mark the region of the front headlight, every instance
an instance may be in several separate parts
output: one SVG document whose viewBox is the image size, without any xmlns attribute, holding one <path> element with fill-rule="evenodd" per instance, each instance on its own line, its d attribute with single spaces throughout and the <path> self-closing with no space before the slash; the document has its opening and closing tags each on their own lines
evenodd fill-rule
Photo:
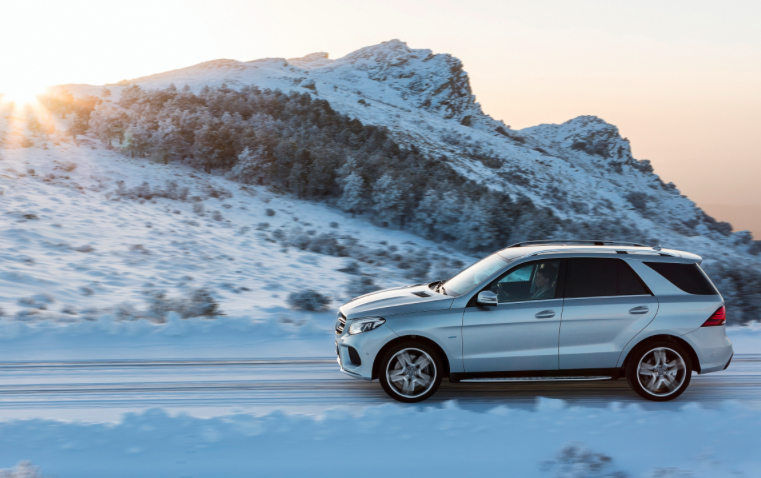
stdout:
<svg viewBox="0 0 761 478">
<path fill-rule="evenodd" d="M 349 328 L 349 334 L 352 335 L 359 334 L 365 332 L 370 331 L 380 326 L 385 323 L 385 319 L 378 317 L 369 317 L 353 320 Z"/>
</svg>

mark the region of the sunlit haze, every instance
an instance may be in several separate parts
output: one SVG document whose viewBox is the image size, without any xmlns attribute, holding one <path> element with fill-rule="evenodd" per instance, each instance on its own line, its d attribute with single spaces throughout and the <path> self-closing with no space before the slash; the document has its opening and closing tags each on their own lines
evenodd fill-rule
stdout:
<svg viewBox="0 0 761 478">
<path fill-rule="evenodd" d="M 761 174 L 761 151 L 756 136 L 761 123 L 761 5 L 757 2 L 664 2 L 554 1 L 532 2 L 490 1 L 408 1 L 358 2 L 338 0 L 310 1 L 175 0 L 159 1 L 107 2 L 86 0 L 8 1 L 3 4 L 4 27 L 0 31 L 0 89 L 10 100 L 27 101 L 44 86 L 65 83 L 102 84 L 170 70 L 213 59 L 232 58 L 245 61 L 266 57 L 295 57 L 326 50 L 333 59 L 368 45 L 399 37 L 413 48 L 428 48 L 437 53 L 450 53 L 463 61 L 477 98 L 486 112 L 517 129 L 541 123 L 557 123 L 581 115 L 596 115 L 619 127 L 622 135 L 631 139 L 635 158 L 652 160 L 657 173 L 702 205 L 760 206 L 757 182 Z M 752 217 L 744 216 L 734 220 L 736 229 L 748 228 Z"/>
</svg>

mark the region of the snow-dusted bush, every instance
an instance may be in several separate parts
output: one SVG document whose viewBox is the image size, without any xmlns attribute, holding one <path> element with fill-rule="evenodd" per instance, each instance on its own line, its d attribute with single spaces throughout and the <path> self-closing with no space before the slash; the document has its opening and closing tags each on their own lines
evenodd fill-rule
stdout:
<svg viewBox="0 0 761 478">
<path fill-rule="evenodd" d="M 44 478 L 39 467 L 33 466 L 31 461 L 21 461 L 14 467 L 10 469 L 0 469 L 0 478 Z"/>
<path fill-rule="evenodd" d="M 152 187 L 148 182 L 143 182 L 141 185 L 130 188 L 125 187 L 124 181 L 120 180 L 117 183 L 117 188 L 114 194 L 123 198 L 135 200 L 139 199 L 150 200 L 157 197 L 178 201 L 186 201 L 190 189 L 187 187 L 181 187 L 174 181 L 166 181 L 164 188 L 156 186 Z"/>
<path fill-rule="evenodd" d="M 206 184 L 203 188 L 204 193 L 207 195 L 207 198 L 226 199 L 232 198 L 232 193 L 228 190 L 222 187 L 211 184 Z"/>
<path fill-rule="evenodd" d="M 224 315 L 216 301 L 208 289 L 201 288 L 192 290 L 189 296 L 189 300 L 184 310 L 180 311 L 182 318 L 201 317 L 215 317 Z"/>
<path fill-rule="evenodd" d="M 67 161 L 62 163 L 61 163 L 60 167 L 63 171 L 70 172 L 74 171 L 77 167 L 78 165 L 73 162 Z"/>
<path fill-rule="evenodd" d="M 310 289 L 307 290 L 290 293 L 287 300 L 288 304 L 293 308 L 308 311 L 321 311 L 326 310 L 331 301 L 330 297 Z"/>
<path fill-rule="evenodd" d="M 357 275 L 361 274 L 360 266 L 358 262 L 354 261 L 350 261 L 344 268 L 338 269 L 338 271 L 348 274 L 353 275 Z"/>
<path fill-rule="evenodd" d="M 553 459 L 546 460 L 540 464 L 540 468 L 557 478 L 624 478 L 628 475 L 624 471 L 611 470 L 613 460 L 609 456 L 602 453 L 597 453 L 590 450 L 581 443 L 572 443 L 561 448 Z"/>
<path fill-rule="evenodd" d="M 138 318 L 142 316 L 160 322 L 164 320 L 168 312 L 176 312 L 184 319 L 196 317 L 203 317 L 212 318 L 224 315 L 216 301 L 209 290 L 204 288 L 192 289 L 185 297 L 179 297 L 175 298 L 167 297 L 166 292 L 162 291 L 149 291 L 147 300 L 148 308 L 144 314 L 139 313 L 128 307 L 121 306 L 121 310 L 117 311 L 117 315 L 122 315 L 137 314 L 132 316 Z"/>
<path fill-rule="evenodd" d="M 346 286 L 346 292 L 348 296 L 352 298 L 364 295 L 381 289 L 370 276 L 358 276 L 351 279 Z"/>
<path fill-rule="evenodd" d="M 326 255 L 337 256 L 341 256 L 344 250 L 344 249 L 332 235 L 323 233 L 312 238 L 308 248 L 309 251 Z"/>
<path fill-rule="evenodd" d="M 309 246 L 311 242 L 311 238 L 305 234 L 298 233 L 292 235 L 288 241 L 290 246 L 295 247 L 301 250 L 306 250 L 308 246 Z"/>
<path fill-rule="evenodd" d="M 627 194 L 626 198 L 634 208 L 641 211 L 646 209 L 648 202 L 651 198 L 647 194 L 640 192 L 635 191 Z"/>
<path fill-rule="evenodd" d="M 424 259 L 420 260 L 416 260 L 408 262 L 410 268 L 404 274 L 406 278 L 416 280 L 423 280 L 427 279 L 431 268 L 431 262 L 427 260 Z"/>
</svg>

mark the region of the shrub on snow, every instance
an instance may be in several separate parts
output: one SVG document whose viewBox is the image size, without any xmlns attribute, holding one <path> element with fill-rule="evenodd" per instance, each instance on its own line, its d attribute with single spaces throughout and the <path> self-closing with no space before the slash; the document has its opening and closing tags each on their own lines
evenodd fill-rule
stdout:
<svg viewBox="0 0 761 478">
<path fill-rule="evenodd" d="M 164 291 L 151 291 L 148 295 L 148 308 L 146 315 L 150 318 L 157 321 L 163 321 L 168 312 L 176 312 L 184 319 L 196 317 L 202 317 L 213 318 L 224 314 L 220 309 L 218 304 L 208 289 L 201 288 L 199 289 L 194 289 L 185 297 L 174 298 L 168 297 Z M 117 312 L 117 316 L 135 316 L 135 311 L 129 308 L 122 307 Z"/>
<path fill-rule="evenodd" d="M 0 469 L 0 478 L 44 478 L 40 471 L 40 468 L 33 466 L 31 461 L 20 461 L 14 468 L 8 469 Z"/>
<path fill-rule="evenodd" d="M 352 298 L 361 296 L 381 289 L 370 276 L 358 276 L 351 279 L 348 283 L 346 289 L 348 296 Z"/>
<path fill-rule="evenodd" d="M 551 472 L 553 476 L 560 478 L 624 478 L 628 475 L 621 471 L 614 471 L 610 470 L 613 461 L 611 457 L 602 453 L 597 453 L 590 450 L 581 443 L 571 443 L 559 450 L 555 458 L 543 462 L 540 467 L 545 471 Z"/>
<path fill-rule="evenodd" d="M 310 289 L 302 291 L 296 292 L 289 294 L 287 301 L 290 306 L 294 308 L 309 311 L 321 311 L 325 310 L 332 300 L 329 297 Z"/>
<path fill-rule="evenodd" d="M 114 194 L 124 198 L 135 200 L 139 199 L 150 200 L 156 197 L 165 198 L 178 201 L 186 201 L 189 191 L 189 187 L 181 187 L 174 181 L 166 181 L 163 188 L 156 186 L 152 187 L 148 182 L 144 182 L 140 185 L 132 188 L 126 188 L 123 180 L 117 181 L 117 189 Z"/>
<path fill-rule="evenodd" d="M 341 272 L 352 275 L 360 275 L 361 273 L 359 262 L 353 261 L 348 264 L 343 268 L 337 270 Z"/>
</svg>

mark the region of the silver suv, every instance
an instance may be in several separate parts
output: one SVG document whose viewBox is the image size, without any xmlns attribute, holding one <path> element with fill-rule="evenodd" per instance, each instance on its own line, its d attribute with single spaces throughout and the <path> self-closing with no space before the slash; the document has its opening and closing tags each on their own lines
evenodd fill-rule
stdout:
<svg viewBox="0 0 761 478">
<path fill-rule="evenodd" d="M 605 241 L 537 241 L 512 245 L 473 264 L 449 280 L 390 289 L 358 297 L 340 307 L 336 325 L 336 350 L 341 371 L 353 377 L 369 380 L 378 379 L 389 396 L 403 402 L 419 402 L 433 395 L 445 376 L 452 382 L 536 380 L 597 380 L 626 378 L 633 390 L 646 399 L 663 402 L 678 397 L 688 386 L 693 372 L 706 373 L 727 369 L 734 353 L 726 333 L 724 300 L 700 267 L 701 257 L 690 253 L 635 244 Z"/>
</svg>

